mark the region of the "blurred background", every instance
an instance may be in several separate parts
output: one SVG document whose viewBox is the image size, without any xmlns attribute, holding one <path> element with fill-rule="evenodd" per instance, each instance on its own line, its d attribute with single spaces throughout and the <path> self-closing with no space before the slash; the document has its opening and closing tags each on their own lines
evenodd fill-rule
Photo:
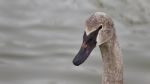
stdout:
<svg viewBox="0 0 150 84">
<path fill-rule="evenodd" d="M 82 37 L 85 25 L 85 20 L 92 14 L 97 11 L 102 11 L 107 13 L 114 20 L 118 35 L 120 44 L 123 52 L 124 62 L 124 84 L 150 84 L 150 28 L 150 0 L 0 0 L 0 84 L 101 84 L 102 64 L 101 54 L 98 47 L 94 49 L 90 56 L 85 63 L 78 67 L 77 67 L 72 64 L 72 60 L 78 51 L 82 42 Z"/>
</svg>

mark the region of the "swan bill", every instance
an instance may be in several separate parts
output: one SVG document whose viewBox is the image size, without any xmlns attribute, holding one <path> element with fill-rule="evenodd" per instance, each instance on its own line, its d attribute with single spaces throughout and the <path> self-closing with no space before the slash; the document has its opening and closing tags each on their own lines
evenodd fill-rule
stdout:
<svg viewBox="0 0 150 84">
<path fill-rule="evenodd" d="M 84 42 L 83 43 L 78 53 L 75 57 L 73 61 L 73 64 L 77 66 L 78 66 L 84 62 L 88 57 L 96 45 L 96 43 L 93 45 L 89 45 Z"/>
<path fill-rule="evenodd" d="M 98 29 L 88 35 L 87 35 L 85 31 L 83 37 L 83 42 L 80 49 L 78 53 L 73 60 L 73 64 L 77 66 L 78 66 L 84 62 L 88 57 L 92 51 L 95 47 L 97 42 L 96 43 L 96 38 L 98 34 L 98 33 L 101 28 L 98 28 Z"/>
</svg>

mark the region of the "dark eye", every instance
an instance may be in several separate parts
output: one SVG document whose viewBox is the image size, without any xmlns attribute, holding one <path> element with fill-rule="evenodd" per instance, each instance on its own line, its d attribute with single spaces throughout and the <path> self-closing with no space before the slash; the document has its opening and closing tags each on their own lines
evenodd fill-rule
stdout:
<svg viewBox="0 0 150 84">
<path fill-rule="evenodd" d="M 102 29 L 102 25 L 100 25 L 98 29 Z"/>
</svg>

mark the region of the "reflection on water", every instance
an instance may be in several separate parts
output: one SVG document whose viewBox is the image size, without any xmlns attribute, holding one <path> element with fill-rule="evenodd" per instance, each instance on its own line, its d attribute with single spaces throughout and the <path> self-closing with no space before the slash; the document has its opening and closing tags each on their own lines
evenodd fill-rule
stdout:
<svg viewBox="0 0 150 84">
<path fill-rule="evenodd" d="M 19 0 L 12 0 L 14 1 L 6 0 L 0 0 L 0 63 L 0 84 L 100 84 L 101 80 L 102 66 L 100 53 L 98 48 L 96 48 L 86 62 L 82 66 L 77 67 L 72 64 L 72 60 L 80 47 L 82 39 L 83 30 L 86 18 L 90 16 L 94 12 L 99 11 L 103 11 L 107 13 L 112 17 L 115 22 L 120 41 L 124 56 L 124 80 L 125 84 L 144 84 L 149 84 L 150 80 L 150 51 L 149 53 L 150 45 L 150 33 L 149 25 L 150 19 L 150 12 L 149 8 L 150 0 L 139 0 L 135 1 L 127 0 L 114 0 L 116 1 L 108 0 L 92 0 L 94 1 L 86 0 L 81 1 L 77 0 Z"/>
</svg>

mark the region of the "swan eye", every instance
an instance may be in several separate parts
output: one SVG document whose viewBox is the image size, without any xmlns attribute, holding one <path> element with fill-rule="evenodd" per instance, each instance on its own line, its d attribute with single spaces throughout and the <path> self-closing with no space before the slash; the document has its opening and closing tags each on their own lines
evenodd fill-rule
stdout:
<svg viewBox="0 0 150 84">
<path fill-rule="evenodd" d="M 102 24 L 101 24 L 98 29 L 102 29 Z"/>
</svg>

